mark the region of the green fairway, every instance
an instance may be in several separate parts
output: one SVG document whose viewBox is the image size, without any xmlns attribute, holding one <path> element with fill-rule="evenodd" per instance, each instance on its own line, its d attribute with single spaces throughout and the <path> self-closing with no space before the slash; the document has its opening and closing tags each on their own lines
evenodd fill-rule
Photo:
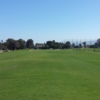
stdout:
<svg viewBox="0 0 100 100">
<path fill-rule="evenodd" d="M 100 100 L 100 52 L 76 50 L 21 50 L 17 51 L 14 51 L 10 52 L 0 53 L 0 100 Z"/>
</svg>

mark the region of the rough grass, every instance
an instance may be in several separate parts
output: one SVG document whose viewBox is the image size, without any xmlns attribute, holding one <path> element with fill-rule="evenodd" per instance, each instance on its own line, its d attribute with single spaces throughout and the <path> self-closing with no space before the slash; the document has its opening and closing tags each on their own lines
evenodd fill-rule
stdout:
<svg viewBox="0 0 100 100">
<path fill-rule="evenodd" d="M 87 51 L 69 50 L 32 50 L 30 51 L 26 50 L 20 51 L 22 50 L 18 51 L 1 53 L 0 56 L 0 100 L 100 100 L 100 52 Z"/>
</svg>

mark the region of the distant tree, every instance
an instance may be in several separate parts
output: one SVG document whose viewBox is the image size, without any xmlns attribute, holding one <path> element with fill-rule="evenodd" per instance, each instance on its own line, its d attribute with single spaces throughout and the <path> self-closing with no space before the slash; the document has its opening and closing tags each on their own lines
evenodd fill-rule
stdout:
<svg viewBox="0 0 100 100">
<path fill-rule="evenodd" d="M 82 48 L 82 44 L 79 44 L 79 48 Z"/>
<path fill-rule="evenodd" d="M 45 43 L 45 48 L 48 49 L 52 48 L 53 49 L 62 49 L 64 46 L 64 44 L 60 42 L 56 42 L 55 40 L 51 41 L 47 41 L 46 45 Z"/>
<path fill-rule="evenodd" d="M 17 50 L 20 49 L 20 44 L 18 40 L 16 40 L 15 43 L 15 47 Z"/>
<path fill-rule="evenodd" d="M 20 48 L 18 49 L 25 49 L 26 48 L 26 44 L 25 40 L 21 39 L 18 40 L 18 41 L 20 45 Z"/>
<path fill-rule="evenodd" d="M 90 48 L 94 48 L 96 46 L 94 45 L 90 45 Z"/>
<path fill-rule="evenodd" d="M 97 43 L 93 44 L 95 45 L 89 45 L 91 46 L 89 47 L 94 49 L 94 52 L 97 47 L 98 49 Z"/>
<path fill-rule="evenodd" d="M 71 45 L 69 41 L 68 41 L 64 43 L 63 44 L 62 48 L 65 49 L 71 48 Z"/>
<path fill-rule="evenodd" d="M 0 50 L 2 50 L 4 45 L 3 40 L 1 40 L 0 45 Z"/>
<path fill-rule="evenodd" d="M 100 37 L 97 41 L 97 44 L 99 48 L 100 46 Z"/>
<path fill-rule="evenodd" d="M 47 44 L 45 44 L 45 49 L 49 49 L 49 45 Z"/>
<path fill-rule="evenodd" d="M 33 48 L 34 47 L 33 40 L 32 39 L 28 39 L 26 43 L 26 47 L 29 48 Z"/>
<path fill-rule="evenodd" d="M 53 49 L 59 49 L 60 47 L 60 43 L 56 42 L 53 44 Z"/>
<path fill-rule="evenodd" d="M 56 49 L 57 47 L 57 45 L 54 39 L 52 42 L 51 48 Z"/>
<path fill-rule="evenodd" d="M 69 41 L 67 41 L 64 46 L 64 48 L 71 48 L 71 45 Z"/>
<path fill-rule="evenodd" d="M 7 48 L 10 50 L 15 50 L 15 40 L 10 38 L 6 40 Z"/>
<path fill-rule="evenodd" d="M 98 43 L 97 42 L 94 44 L 97 49 L 98 47 Z"/>
<path fill-rule="evenodd" d="M 46 46 L 47 49 L 51 48 L 52 42 L 53 41 L 47 41 Z"/>
<path fill-rule="evenodd" d="M 86 48 L 86 42 L 83 42 L 84 48 Z"/>
<path fill-rule="evenodd" d="M 1 42 L 0 44 L 0 50 L 4 49 L 3 48 L 3 44 Z"/>
<path fill-rule="evenodd" d="M 53 48 L 54 50 L 55 46 L 55 41 L 54 40 L 52 41 L 47 41 L 46 45 L 47 45 L 48 48 Z"/>
<path fill-rule="evenodd" d="M 63 43 L 59 42 L 61 43 L 57 42 L 58 48 L 58 49 L 62 49 L 63 47 Z"/>
</svg>

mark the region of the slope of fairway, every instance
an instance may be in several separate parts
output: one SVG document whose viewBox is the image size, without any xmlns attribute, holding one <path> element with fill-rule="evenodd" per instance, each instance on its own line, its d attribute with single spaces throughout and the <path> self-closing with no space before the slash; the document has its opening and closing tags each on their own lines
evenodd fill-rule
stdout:
<svg viewBox="0 0 100 100">
<path fill-rule="evenodd" d="M 31 50 L 33 51 L 26 50 L 22 50 L 24 51 L 19 50 L 19 51 L 8 52 L 4 53 L 0 53 L 0 100 L 100 100 L 100 52 L 87 51 L 67 50 Z"/>
</svg>

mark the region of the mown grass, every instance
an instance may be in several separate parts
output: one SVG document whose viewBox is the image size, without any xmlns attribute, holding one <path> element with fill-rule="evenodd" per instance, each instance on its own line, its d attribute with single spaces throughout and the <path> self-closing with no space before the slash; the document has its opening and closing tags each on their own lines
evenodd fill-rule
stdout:
<svg viewBox="0 0 100 100">
<path fill-rule="evenodd" d="M 100 52 L 76 50 L 31 50 L 33 51 L 25 50 L 20 50 L 18 51 L 0 53 L 0 100 L 100 100 Z"/>
</svg>

